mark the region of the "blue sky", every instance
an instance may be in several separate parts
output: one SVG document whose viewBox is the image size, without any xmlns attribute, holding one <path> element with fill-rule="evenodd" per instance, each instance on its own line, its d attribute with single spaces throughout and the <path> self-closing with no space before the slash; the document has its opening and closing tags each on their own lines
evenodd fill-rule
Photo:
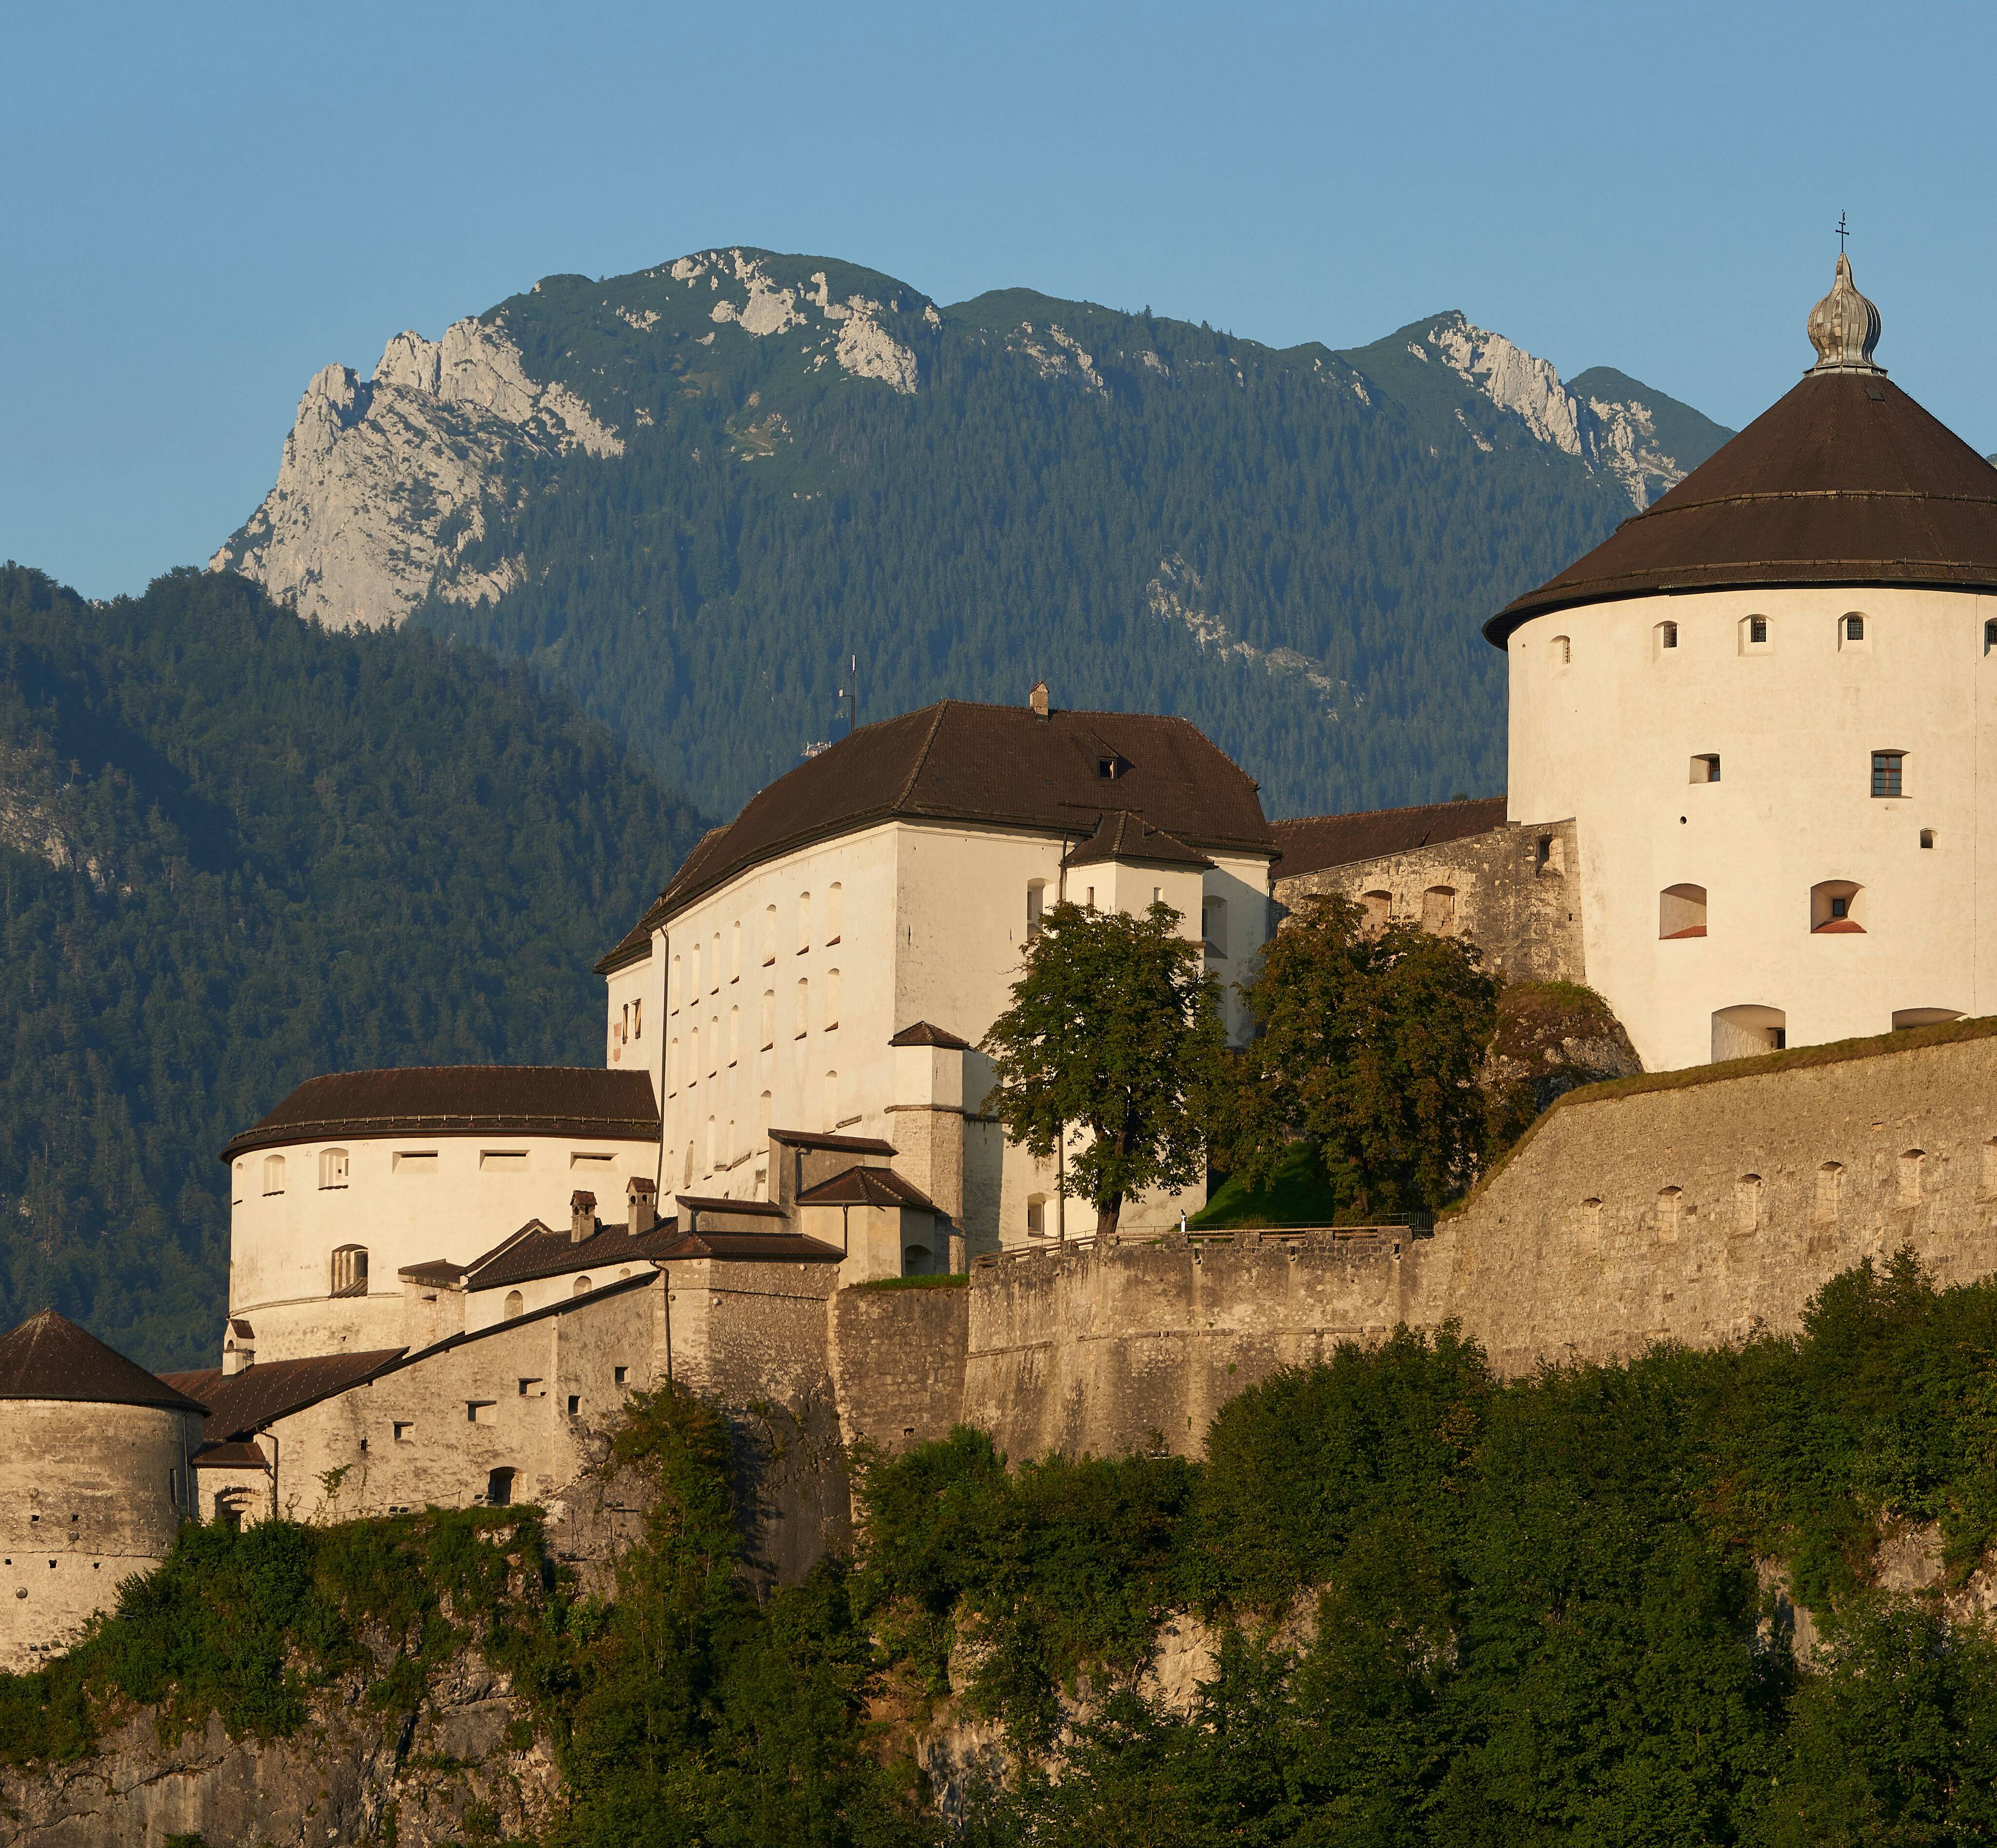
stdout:
<svg viewBox="0 0 1997 1848">
<path fill-rule="evenodd" d="M 1997 11 L 1977 6 L 1334 7 L 729 5 L 54 6 L 1 3 L 0 552 L 102 595 L 209 554 L 266 491 L 305 379 L 334 359 L 367 371 L 394 331 L 440 329 L 553 272 L 621 273 L 719 243 L 835 255 L 889 272 L 945 302 L 1011 284 L 1182 316 L 1274 343 L 1361 344 L 1428 312 L 1455 306 L 1572 372 L 1610 364 L 1737 425 L 1779 396 L 1809 359 L 1802 320 L 1829 280 L 1838 212 L 1850 213 L 1857 280 L 1883 310 L 1882 363 L 1980 450 L 1997 450 L 1997 388 L 1988 327 L 1997 212 Z"/>
</svg>

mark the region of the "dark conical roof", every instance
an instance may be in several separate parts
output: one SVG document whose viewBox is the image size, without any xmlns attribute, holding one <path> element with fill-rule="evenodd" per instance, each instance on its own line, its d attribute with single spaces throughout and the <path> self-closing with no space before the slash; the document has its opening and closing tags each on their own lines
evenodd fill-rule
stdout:
<svg viewBox="0 0 1997 1848">
<path fill-rule="evenodd" d="M 1831 291 L 1812 309 L 1806 329 L 1819 360 L 1789 393 L 1643 513 L 1625 522 L 1607 541 L 1484 624 L 1485 639 L 1500 647 L 1524 621 L 1565 607 L 1663 591 L 1819 584 L 1938 586 L 1997 591 L 1997 470 L 1888 379 L 1871 357 L 1881 329 L 1878 309 L 1856 289 L 1848 260 L 1840 255 Z"/>
<path fill-rule="evenodd" d="M 1572 605 L 1669 591 L 1823 584 L 1926 585 L 1997 591 L 1997 470 L 1885 377 L 1858 371 L 1816 371 L 1646 512 L 1625 522 L 1607 541 L 1485 623 L 1483 633 L 1496 646 L 1532 617 Z"/>
<path fill-rule="evenodd" d="M 0 1399 L 36 1399 L 150 1406 L 201 1413 L 205 1408 L 51 1309 L 43 1309 L 0 1340 Z"/>
</svg>

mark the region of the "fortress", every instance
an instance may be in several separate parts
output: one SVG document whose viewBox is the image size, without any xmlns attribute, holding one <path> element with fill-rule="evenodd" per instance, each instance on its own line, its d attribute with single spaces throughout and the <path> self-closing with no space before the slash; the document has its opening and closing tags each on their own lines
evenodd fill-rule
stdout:
<svg viewBox="0 0 1997 1848">
<path fill-rule="evenodd" d="M 181 1520 L 337 1519 L 424 1505 L 537 1502 L 578 1557 L 614 1551 L 627 1517 L 589 1474 L 623 1397 L 671 1378 L 729 1405 L 764 1471 L 767 1567 L 794 1572 L 844 1520 L 846 1446 L 902 1446 L 974 1422 L 1011 1453 L 1198 1446 L 1225 1398 L 1337 1343 L 1457 1321 L 1506 1370 L 1792 1328 L 1812 1291 L 1850 1264 L 1909 1246 L 1945 1281 L 1997 1269 L 1997 1033 L 1981 909 L 1983 749 L 1997 650 L 1997 472 L 1889 382 L 1871 359 L 1880 325 L 1844 261 L 1808 324 L 1819 361 L 1785 398 L 1603 545 L 1485 625 L 1511 675 L 1510 794 L 1502 801 L 1269 822 L 1250 777 L 1181 719 L 1059 710 L 1041 685 L 1018 708 L 949 702 L 859 729 L 777 781 L 702 841 L 602 964 L 608 1011 L 602 1070 L 473 1067 L 346 1074 L 311 1079 L 229 1143 L 233 1263 L 217 1367 L 158 1380 L 47 1311 L 0 1342 L 0 1389 L 23 1420 L 0 1522 L 0 1664 L 40 1660 L 168 1547 Z M 1433 1234 L 1392 1227 L 1187 1235 L 1203 1192 L 1131 1202 L 1115 1245 L 1078 1237 L 1054 1166 L 1007 1143 L 983 1108 L 992 1068 L 979 1050 L 1047 903 L 1173 906 L 1231 995 L 1288 909 L 1319 891 L 1474 942 L 1509 976 L 1588 981 L 1623 1021 L 1650 1074 L 1565 1097 Z M 777 1419 L 804 1441 L 757 1450 L 754 1427 Z"/>
</svg>

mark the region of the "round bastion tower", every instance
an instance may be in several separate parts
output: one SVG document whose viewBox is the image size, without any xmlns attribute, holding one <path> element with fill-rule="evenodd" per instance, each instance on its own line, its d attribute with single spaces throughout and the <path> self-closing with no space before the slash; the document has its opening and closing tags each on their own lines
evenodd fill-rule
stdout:
<svg viewBox="0 0 1997 1848">
<path fill-rule="evenodd" d="M 181 1523 L 196 1513 L 191 1460 L 202 1440 L 203 1408 L 52 1310 L 43 1310 L 0 1340 L 0 1401 L 5 1401 L 11 1439 L 0 1471 L 0 1670 L 25 1673 L 68 1646 L 91 1616 L 115 1605 L 122 1581 L 157 1567 L 171 1549 Z"/>
<path fill-rule="evenodd" d="M 1519 822 L 1575 819 L 1583 871 L 1581 915 L 1588 975 L 1626 1026 L 1647 1067 L 1657 1070 L 1997 1011 L 1997 470 L 1914 402 L 1873 360 L 1881 321 L 1840 254 L 1832 289 L 1807 321 L 1819 359 L 1786 396 L 1604 544 L 1486 623 L 1485 634 L 1509 660 L 1509 815 Z"/>
</svg>

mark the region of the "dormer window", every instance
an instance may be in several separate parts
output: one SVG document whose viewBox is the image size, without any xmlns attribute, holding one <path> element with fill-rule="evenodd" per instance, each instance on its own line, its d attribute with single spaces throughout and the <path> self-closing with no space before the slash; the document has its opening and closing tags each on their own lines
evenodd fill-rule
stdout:
<svg viewBox="0 0 1997 1848">
<path fill-rule="evenodd" d="M 1097 773 L 1100 781 L 1114 781 L 1127 773 L 1132 767 L 1128 761 L 1116 755 L 1100 756 L 1097 759 Z"/>
</svg>

